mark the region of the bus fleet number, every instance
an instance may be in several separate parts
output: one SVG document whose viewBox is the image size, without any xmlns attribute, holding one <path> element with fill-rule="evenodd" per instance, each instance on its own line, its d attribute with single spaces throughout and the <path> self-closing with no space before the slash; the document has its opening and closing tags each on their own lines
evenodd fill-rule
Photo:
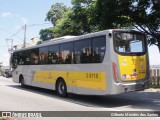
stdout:
<svg viewBox="0 0 160 120">
<path fill-rule="evenodd" d="M 94 78 L 98 79 L 99 77 L 98 73 L 86 73 L 86 78 Z"/>
</svg>

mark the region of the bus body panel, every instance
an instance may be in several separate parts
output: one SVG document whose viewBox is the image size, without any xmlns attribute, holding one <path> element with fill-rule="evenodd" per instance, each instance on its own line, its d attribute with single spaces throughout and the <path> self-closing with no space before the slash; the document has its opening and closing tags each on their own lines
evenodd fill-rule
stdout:
<svg viewBox="0 0 160 120">
<path fill-rule="evenodd" d="M 136 57 L 138 56 L 131 57 L 133 56 L 121 56 L 117 54 L 114 50 L 113 41 L 113 30 L 106 30 L 106 31 L 90 34 L 92 35 L 85 35 L 81 37 L 75 39 L 73 38 L 68 41 L 74 41 L 78 40 L 82 38 L 87 38 L 104 35 L 106 36 L 106 42 L 105 55 L 102 63 L 78 64 L 64 64 L 32 65 L 18 65 L 16 69 L 13 72 L 13 81 L 19 83 L 19 79 L 20 75 L 23 75 L 26 86 L 27 85 L 44 88 L 54 90 L 56 89 L 56 82 L 58 78 L 62 78 L 65 80 L 67 87 L 67 92 L 72 93 L 78 94 L 93 95 L 102 95 L 117 94 L 130 91 L 141 90 L 145 88 L 147 88 L 148 80 L 147 72 L 148 65 L 146 65 L 148 61 L 148 54 L 147 54 L 143 56 Z M 132 80 L 127 79 L 123 79 L 124 74 L 128 75 L 132 73 L 134 69 L 138 69 L 138 73 L 142 69 L 146 69 L 146 75 L 144 75 L 144 71 L 142 71 L 143 73 L 136 81 L 136 77 Z M 136 62 L 134 67 L 130 69 L 132 70 L 127 72 L 126 68 L 128 67 L 127 65 L 131 64 L 134 61 L 142 62 L 140 63 L 140 69 L 135 67 L 139 66 Z M 53 44 L 58 44 L 62 42 L 58 41 Z M 115 72 L 116 74 L 117 80 L 115 80 Z M 46 44 L 47 47 L 50 44 Z M 114 68 L 113 70 L 113 65 L 115 65 Z M 44 45 L 39 45 L 42 46 L 46 46 Z M 139 78 L 140 78 L 142 79 L 140 81 Z M 25 48 L 28 49 L 30 48 Z"/>
<path fill-rule="evenodd" d="M 55 84 L 57 79 L 61 77 L 62 78 L 64 79 L 67 85 L 67 89 L 69 93 L 82 94 L 88 94 L 92 93 L 94 95 L 95 92 L 93 91 L 98 91 L 95 93 L 100 93 L 106 91 L 107 89 L 106 84 L 106 73 L 104 72 L 98 72 L 101 71 L 105 71 L 106 69 L 105 67 L 98 64 L 96 65 L 87 65 L 87 67 L 86 69 L 86 65 L 73 65 L 73 68 L 76 68 L 74 69 L 70 69 L 70 66 L 66 67 L 66 65 L 54 65 L 56 66 L 49 65 L 51 66 L 44 65 L 38 66 L 34 66 L 30 67 L 33 69 L 26 69 L 28 70 L 26 71 L 18 72 L 18 74 L 14 75 L 14 79 L 13 77 L 14 82 L 15 82 L 19 83 L 18 79 L 21 74 L 23 75 L 24 79 L 26 85 L 36 86 L 38 87 L 50 89 L 55 90 Z M 20 66 L 13 72 L 22 71 L 19 69 L 25 69 L 29 66 Z M 90 91 L 82 93 L 84 90 L 82 89 L 86 89 L 90 90 Z M 92 69 L 96 69 L 98 70 L 94 71 L 91 71 Z M 101 69 L 97 69 L 99 66 Z M 82 72 L 83 69 L 85 69 L 86 70 Z"/>
<path fill-rule="evenodd" d="M 146 78 L 146 55 L 138 56 L 124 56 L 118 55 L 118 59 L 120 68 L 120 79 L 123 81 L 132 81 L 144 79 Z"/>
</svg>

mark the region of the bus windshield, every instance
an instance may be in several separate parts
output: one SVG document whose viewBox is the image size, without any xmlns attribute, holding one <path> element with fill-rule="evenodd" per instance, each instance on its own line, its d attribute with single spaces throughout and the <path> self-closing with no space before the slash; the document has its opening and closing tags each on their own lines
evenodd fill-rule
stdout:
<svg viewBox="0 0 160 120">
<path fill-rule="evenodd" d="M 140 33 L 135 32 L 131 33 L 132 32 L 128 33 L 130 32 L 115 32 L 114 35 L 114 41 L 115 51 L 119 53 L 125 54 L 130 53 L 128 54 L 133 53 L 145 53 L 146 49 L 145 51 L 145 35 Z"/>
</svg>

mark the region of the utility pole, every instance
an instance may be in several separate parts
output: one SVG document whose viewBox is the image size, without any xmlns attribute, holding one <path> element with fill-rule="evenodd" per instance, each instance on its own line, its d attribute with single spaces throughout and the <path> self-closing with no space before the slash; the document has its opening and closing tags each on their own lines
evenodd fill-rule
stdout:
<svg viewBox="0 0 160 120">
<path fill-rule="evenodd" d="M 26 35 L 27 25 L 25 23 L 24 28 L 24 43 L 23 47 L 25 48 L 26 46 Z"/>
</svg>

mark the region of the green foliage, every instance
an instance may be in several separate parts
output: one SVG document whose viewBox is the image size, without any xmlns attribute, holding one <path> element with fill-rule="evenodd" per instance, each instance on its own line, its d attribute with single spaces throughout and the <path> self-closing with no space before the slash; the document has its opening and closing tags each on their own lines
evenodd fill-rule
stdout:
<svg viewBox="0 0 160 120">
<path fill-rule="evenodd" d="M 48 28 L 46 29 L 41 29 L 39 33 L 40 34 L 40 38 L 43 42 L 44 41 L 54 38 L 53 28 Z"/>
<path fill-rule="evenodd" d="M 93 10 L 90 10 L 94 8 L 92 7 L 93 3 L 92 0 L 73 0 L 72 2 L 73 6 L 72 9 L 68 8 L 66 12 L 63 12 L 62 18 L 57 20 L 56 23 L 56 25 L 53 30 L 54 34 L 54 37 L 59 37 L 67 35 L 81 35 L 87 33 L 93 32 L 94 30 L 94 28 L 91 23 L 92 19 L 90 19 L 92 14 L 93 14 Z"/>
<path fill-rule="evenodd" d="M 100 30 L 109 29 L 120 28 L 128 26 L 130 24 L 129 19 L 130 21 L 130 17 L 125 15 L 127 7 L 130 3 L 130 1 L 128 0 L 124 2 L 123 1 L 125 0 L 97 0 L 95 10 L 95 15 L 96 23 L 99 29 Z"/>
<path fill-rule="evenodd" d="M 81 34 L 84 34 L 96 31 L 96 25 L 94 25 L 95 21 L 94 23 L 95 20 L 93 18 L 93 14 L 95 14 L 94 11 L 95 1 L 93 0 L 72 0 L 73 7 L 72 9 L 73 13 L 72 11 L 73 14 L 70 16 L 71 20 L 75 22 L 75 24 L 76 22 L 79 28 L 79 32 L 77 33 Z"/>
<path fill-rule="evenodd" d="M 160 13 L 160 0 L 140 0 L 142 1 L 133 0 L 134 2 L 135 3 L 131 5 L 129 10 L 127 10 L 131 13 L 127 15 L 130 16 L 133 23 L 135 23 L 135 27 L 141 31 L 144 31 L 149 37 L 148 36 L 149 43 L 150 45 L 154 45 L 153 44 L 158 46 L 160 52 L 160 17 L 159 19 Z"/>
<path fill-rule="evenodd" d="M 4 118 L 0 118 L 0 120 L 6 120 Z"/>
<path fill-rule="evenodd" d="M 68 8 L 62 3 L 57 3 L 52 5 L 50 10 L 48 12 L 46 16 L 46 19 L 44 20 L 49 21 L 53 24 L 54 27 L 56 24 L 56 22 L 57 20 L 62 18 L 63 13 L 67 11 Z"/>
<path fill-rule="evenodd" d="M 63 25 L 63 23 L 66 24 L 68 24 L 63 22 L 64 21 L 66 21 L 66 17 L 65 19 L 64 16 L 67 17 L 66 14 L 70 9 L 71 8 L 67 8 L 63 3 L 55 3 L 57 4 L 53 4 L 51 7 L 51 8 L 46 15 L 46 19 L 44 20 L 49 21 L 53 24 L 53 27 L 51 28 L 42 29 L 39 33 L 40 35 L 40 39 L 43 41 L 45 41 L 53 38 L 62 36 L 60 32 L 62 31 L 63 32 L 62 28 L 64 27 L 59 27 Z"/>
<path fill-rule="evenodd" d="M 62 18 L 58 20 L 57 19 L 56 25 L 56 27 L 55 25 L 53 32 L 54 30 L 54 37 L 59 37 L 67 35 L 78 35 L 79 29 L 75 22 L 72 20 L 71 21 L 70 15 L 72 14 L 72 10 L 71 9 L 69 10 L 63 14 Z"/>
<path fill-rule="evenodd" d="M 94 18 L 96 26 L 98 26 L 98 30 L 102 30 L 110 28 L 112 29 L 115 28 L 127 28 L 131 26 L 135 27 L 136 28 L 141 31 L 145 32 L 148 36 L 148 40 L 150 45 L 152 45 L 153 44 L 158 46 L 160 52 L 160 17 L 159 19 L 160 13 L 160 0 L 96 0 L 96 5 L 94 11 L 94 17 L 92 17 L 92 19 Z"/>
<path fill-rule="evenodd" d="M 61 3 L 57 3 L 53 5 L 47 14 L 47 16 L 46 20 L 51 21 L 54 27 L 50 30 L 43 30 L 40 32 L 41 38 L 46 38 L 42 40 L 47 40 L 48 38 L 46 34 L 50 34 L 51 33 L 56 37 L 60 37 L 66 35 L 79 35 L 88 33 L 107 29 L 126 28 L 136 28 L 141 31 L 145 32 L 148 35 L 149 45 L 153 45 L 153 44 L 158 46 L 160 51 L 160 17 L 159 19 L 160 13 L 160 0 L 72 0 L 73 7 L 72 8 L 68 8 L 64 5 Z"/>
</svg>

